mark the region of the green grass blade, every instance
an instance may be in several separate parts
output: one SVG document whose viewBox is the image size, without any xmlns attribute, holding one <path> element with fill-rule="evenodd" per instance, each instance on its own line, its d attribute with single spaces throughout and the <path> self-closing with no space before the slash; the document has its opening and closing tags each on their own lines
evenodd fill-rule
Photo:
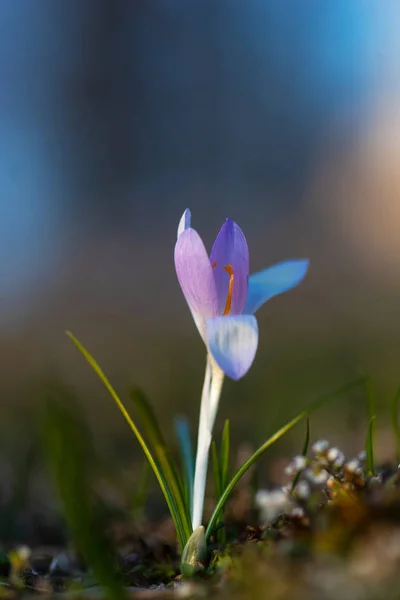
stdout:
<svg viewBox="0 0 400 600">
<path fill-rule="evenodd" d="M 376 410 L 376 397 L 374 385 L 369 377 L 367 377 L 364 384 L 367 401 L 368 415 L 368 426 L 366 440 L 366 465 L 367 473 L 372 476 L 375 472 L 374 465 L 374 442 Z"/>
<path fill-rule="evenodd" d="M 220 514 L 229 496 L 241 478 L 247 471 L 265 451 L 303 419 L 329 401 L 342 395 L 352 389 L 365 383 L 365 377 L 361 377 L 353 381 L 324 396 L 286 424 L 271 436 L 238 470 L 230 481 L 228 485 L 223 492 L 214 510 L 206 531 L 206 540 L 208 541 L 214 529 Z"/>
<path fill-rule="evenodd" d="M 397 461 L 398 465 L 400 462 L 400 434 L 399 417 L 398 413 L 400 396 L 400 386 L 395 394 L 391 403 L 391 422 L 395 440 Z"/>
<path fill-rule="evenodd" d="M 214 494 L 217 502 L 220 497 L 222 492 L 221 487 L 221 473 L 218 454 L 217 448 L 214 439 L 211 444 L 211 453 L 213 473 L 214 487 Z"/>
<path fill-rule="evenodd" d="M 222 434 L 219 467 L 220 465 L 220 490 L 217 499 L 218 501 L 223 491 L 228 484 L 229 480 L 230 443 L 230 424 L 229 420 L 226 420 L 224 426 Z M 226 547 L 227 535 L 226 529 L 223 527 L 218 530 L 216 540 L 220 547 Z M 224 522 L 224 509 L 222 509 L 217 522 L 217 526 Z"/>
<path fill-rule="evenodd" d="M 367 402 L 368 420 L 369 429 L 371 425 L 371 434 L 370 432 L 371 440 L 371 444 L 374 445 L 374 441 L 375 425 L 374 420 L 376 416 L 376 395 L 375 388 L 373 384 L 371 378 L 367 377 L 364 384 Z"/>
<path fill-rule="evenodd" d="M 222 484 L 222 473 L 220 457 L 219 457 L 216 444 L 214 439 L 211 444 L 211 455 L 213 471 L 214 483 L 214 490 L 215 500 L 217 503 L 220 497 L 221 497 L 223 489 Z M 226 545 L 226 533 L 224 528 L 220 528 L 216 534 L 216 540 L 218 544 L 222 547 Z M 222 509 L 216 522 L 216 526 L 220 525 L 223 520 L 223 511 Z"/>
<path fill-rule="evenodd" d="M 184 529 L 180 514 L 175 504 L 170 490 L 158 466 L 145 441 L 116 392 L 98 364 L 91 355 L 71 332 L 67 331 L 66 334 L 85 358 L 99 378 L 117 405 L 136 437 L 156 477 L 162 491 L 175 526 L 181 550 L 185 547 L 188 539 Z"/>
<path fill-rule="evenodd" d="M 183 478 L 187 504 L 188 504 L 190 514 L 192 513 L 193 501 L 194 468 L 194 457 L 191 437 L 189 425 L 187 419 L 183 417 L 179 417 L 174 420 L 176 434 L 178 439 L 183 469 Z"/>
<path fill-rule="evenodd" d="M 230 424 L 229 420 L 226 420 L 224 426 L 222 436 L 221 446 L 220 465 L 221 490 L 224 490 L 228 483 L 229 477 L 229 471 L 230 449 Z"/>
<path fill-rule="evenodd" d="M 138 522 L 143 519 L 147 497 L 148 497 L 149 477 L 151 473 L 151 468 L 147 460 L 144 463 L 140 473 L 135 483 L 135 489 L 132 498 L 131 504 L 132 508 L 131 510 L 134 522 Z"/>
<path fill-rule="evenodd" d="M 93 464 L 90 462 L 92 447 L 85 423 L 78 416 L 78 408 L 71 402 L 66 406 L 60 404 L 57 400 L 50 397 L 46 403 L 42 421 L 45 454 L 54 483 L 60 497 L 63 514 L 75 546 L 91 568 L 99 584 L 104 588 L 105 596 L 111 600 L 126 598 L 122 583 L 117 575 L 117 558 L 106 532 L 107 526 L 99 509 L 99 502 L 89 482 Z"/>
<path fill-rule="evenodd" d="M 167 484 L 173 497 L 176 506 L 179 511 L 186 536 L 189 538 L 192 533 L 189 506 L 185 501 L 183 484 L 174 460 L 164 438 L 152 407 L 145 394 L 137 388 L 130 391 L 130 395 L 136 412 L 150 443 L 151 447 L 160 467 L 163 477 Z"/>
<path fill-rule="evenodd" d="M 366 465 L 367 475 L 372 476 L 375 474 L 374 459 L 373 429 L 376 416 L 374 414 L 370 419 L 367 431 L 366 442 Z"/>
<path fill-rule="evenodd" d="M 303 456 L 307 456 L 310 438 L 310 430 L 309 419 L 307 416 L 306 421 L 306 435 L 305 440 L 303 445 L 302 454 Z M 291 494 L 293 494 L 295 488 L 300 477 L 301 472 L 298 472 L 295 477 L 292 484 L 291 490 Z"/>
</svg>

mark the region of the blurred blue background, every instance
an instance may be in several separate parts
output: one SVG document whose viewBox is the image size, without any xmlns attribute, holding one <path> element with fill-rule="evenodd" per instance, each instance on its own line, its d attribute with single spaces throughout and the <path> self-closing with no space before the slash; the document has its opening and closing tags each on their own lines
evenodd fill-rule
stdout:
<svg viewBox="0 0 400 600">
<path fill-rule="evenodd" d="M 178 221 L 187 205 L 192 209 L 193 223 L 209 246 L 226 216 L 241 224 L 250 245 L 252 271 L 284 258 L 309 256 L 312 268 L 302 287 L 266 305 L 260 314 L 261 347 L 251 373 L 237 385 L 227 381 L 219 418 L 232 417 L 235 438 L 257 441 L 316 396 L 366 370 L 375 378 L 380 401 L 387 400 L 399 382 L 400 314 L 400 170 L 400 77 L 399 6 L 396 0 L 337 0 L 333 4 L 316 0 L 118 0 L 37 0 L 0 3 L 0 213 L 0 383 L 4 430 L 35 408 L 34 391 L 47 378 L 61 378 L 80 395 L 100 436 L 129 435 L 115 407 L 63 333 L 70 328 L 93 353 L 122 393 L 131 382 L 145 387 L 163 418 L 182 411 L 196 423 L 205 352 L 175 278 L 173 252 Z M 356 449 L 363 443 L 365 424 L 361 398 L 358 404 L 342 404 L 337 419 L 322 419 L 317 432 Z M 390 454 L 382 416 L 381 456 Z"/>
</svg>

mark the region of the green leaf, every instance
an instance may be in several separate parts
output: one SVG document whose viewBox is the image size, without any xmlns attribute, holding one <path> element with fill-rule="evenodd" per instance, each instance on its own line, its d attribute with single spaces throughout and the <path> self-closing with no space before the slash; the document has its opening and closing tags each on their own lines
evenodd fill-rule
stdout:
<svg viewBox="0 0 400 600">
<path fill-rule="evenodd" d="M 375 474 L 374 463 L 374 434 L 376 414 L 376 406 L 375 389 L 370 378 L 367 377 L 364 384 L 367 399 L 368 415 L 368 426 L 366 440 L 366 465 L 367 473 L 371 476 Z"/>
<path fill-rule="evenodd" d="M 374 414 L 370 419 L 367 431 L 366 442 L 366 468 L 368 476 L 372 476 L 375 474 L 374 459 L 373 429 L 375 418 Z"/>
<path fill-rule="evenodd" d="M 221 473 L 218 454 L 216 444 L 214 439 L 211 444 L 211 453 L 213 473 L 214 485 L 214 494 L 217 502 L 220 497 L 222 492 L 221 487 Z"/>
<path fill-rule="evenodd" d="M 123 586 L 116 575 L 117 567 L 117 559 L 106 533 L 107 525 L 104 521 L 104 515 L 100 514 L 98 498 L 94 494 L 90 481 L 93 466 L 89 459 L 93 458 L 89 432 L 83 421 L 79 416 L 79 409 L 69 397 L 67 406 L 62 405 L 50 396 L 46 402 L 42 422 L 45 453 L 53 479 L 59 495 L 65 519 L 75 545 L 93 571 L 95 578 L 104 589 L 109 600 L 125 598 Z"/>
<path fill-rule="evenodd" d="M 146 501 L 148 496 L 149 476 L 151 472 L 151 468 L 148 462 L 149 461 L 145 461 L 137 479 L 135 482 L 135 490 L 133 494 L 131 505 L 132 505 L 132 512 L 135 522 L 139 521 L 143 518 Z"/>
<path fill-rule="evenodd" d="M 190 513 L 192 512 L 193 504 L 194 467 L 194 458 L 189 425 L 187 419 L 184 417 L 179 417 L 174 420 L 175 428 L 179 444 L 183 470 L 183 480 L 187 505 L 190 507 Z"/>
<path fill-rule="evenodd" d="M 214 469 L 215 491 L 215 496 L 217 503 L 220 498 L 229 481 L 229 470 L 230 448 L 230 421 L 226 419 L 222 434 L 220 455 L 218 458 L 217 448 L 215 442 L 212 443 L 212 454 Z M 218 528 L 218 531 L 216 535 L 216 540 L 220 547 L 225 547 L 226 545 L 227 536 L 225 528 L 223 526 Z M 223 524 L 224 518 L 223 509 L 222 509 L 216 523 L 217 527 Z"/>
<path fill-rule="evenodd" d="M 397 463 L 400 463 L 400 431 L 398 411 L 399 406 L 400 394 L 400 387 L 396 392 L 391 403 L 391 421 L 395 440 L 397 460 Z"/>
<path fill-rule="evenodd" d="M 221 446 L 220 467 L 221 491 L 225 489 L 229 479 L 229 471 L 230 449 L 230 424 L 229 420 L 226 420 L 224 426 L 222 436 Z"/>
<path fill-rule="evenodd" d="M 237 471 L 223 492 L 214 510 L 206 531 L 206 540 L 208 541 L 214 529 L 221 511 L 231 493 L 241 478 L 247 471 L 265 451 L 303 419 L 329 401 L 336 398 L 341 395 L 350 390 L 365 383 L 365 377 L 361 377 L 356 380 L 351 382 L 324 396 L 313 404 L 307 409 L 291 420 L 271 436 Z"/>
<path fill-rule="evenodd" d="M 139 419 L 148 438 L 154 454 L 158 462 L 162 475 L 170 490 L 174 500 L 175 505 L 179 512 L 186 536 L 189 538 L 192 532 L 189 507 L 185 500 L 184 495 L 183 484 L 174 460 L 170 451 L 166 443 L 151 405 L 147 398 L 141 390 L 137 388 L 130 391 L 130 396 Z"/>
<path fill-rule="evenodd" d="M 174 523 L 181 549 L 184 548 L 188 540 L 179 510 L 175 504 L 173 496 L 169 487 L 162 474 L 160 469 L 151 452 L 140 432 L 114 389 L 98 364 L 91 355 L 71 332 L 67 331 L 67 335 L 82 354 L 95 372 L 117 405 L 136 437 L 156 477 L 162 491 L 172 518 Z"/>
<path fill-rule="evenodd" d="M 307 456 L 310 438 L 310 432 L 309 419 L 307 416 L 306 423 L 306 435 L 305 440 L 303 446 L 302 454 L 303 456 Z M 291 494 L 293 494 L 295 488 L 300 477 L 300 472 L 298 472 L 295 477 L 292 484 L 291 490 Z"/>
</svg>

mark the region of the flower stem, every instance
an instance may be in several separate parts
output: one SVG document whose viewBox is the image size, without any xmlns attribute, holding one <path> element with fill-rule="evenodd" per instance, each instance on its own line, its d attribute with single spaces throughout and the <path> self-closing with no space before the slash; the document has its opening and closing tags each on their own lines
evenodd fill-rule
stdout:
<svg viewBox="0 0 400 600">
<path fill-rule="evenodd" d="M 217 412 L 218 405 L 223 383 L 224 373 L 212 360 L 208 355 L 201 401 L 196 460 L 194 482 L 193 501 L 192 522 L 193 530 L 196 530 L 202 522 L 205 492 L 207 473 L 209 453 L 212 437 L 212 432 Z"/>
</svg>

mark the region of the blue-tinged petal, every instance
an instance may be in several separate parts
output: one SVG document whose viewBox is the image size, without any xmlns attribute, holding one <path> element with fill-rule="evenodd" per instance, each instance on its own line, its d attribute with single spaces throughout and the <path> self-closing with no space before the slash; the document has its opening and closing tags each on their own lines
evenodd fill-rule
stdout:
<svg viewBox="0 0 400 600">
<path fill-rule="evenodd" d="M 249 253 L 246 239 L 240 227 L 232 219 L 226 219 L 214 243 L 210 258 L 211 264 L 214 264 L 214 274 L 219 301 L 219 310 L 221 315 L 225 314 L 229 314 L 233 315 L 242 313 L 247 298 L 249 267 Z M 228 270 L 230 265 L 232 271 Z"/>
<path fill-rule="evenodd" d="M 178 238 L 186 229 L 190 228 L 191 224 L 191 213 L 190 209 L 186 209 L 183 214 L 181 218 L 178 226 L 177 235 Z"/>
<path fill-rule="evenodd" d="M 197 326 L 204 339 L 205 318 L 213 317 L 218 314 L 218 300 L 213 273 L 210 261 L 202 240 L 196 231 L 190 228 L 182 232 L 177 241 L 175 247 L 175 265 L 178 279 L 185 297 L 190 308 Z"/>
<path fill-rule="evenodd" d="M 206 340 L 210 352 L 213 358 L 222 371 L 228 376 L 237 381 L 246 374 L 254 360 L 258 344 L 258 327 L 256 318 L 252 315 L 236 315 L 233 316 L 218 317 L 206 320 Z"/>
<path fill-rule="evenodd" d="M 243 313 L 252 314 L 268 300 L 274 296 L 289 290 L 299 284 L 305 276 L 308 270 L 309 262 L 306 258 L 299 260 L 289 260 L 278 263 L 260 272 L 253 274 L 249 277 L 248 294 Z"/>
</svg>

